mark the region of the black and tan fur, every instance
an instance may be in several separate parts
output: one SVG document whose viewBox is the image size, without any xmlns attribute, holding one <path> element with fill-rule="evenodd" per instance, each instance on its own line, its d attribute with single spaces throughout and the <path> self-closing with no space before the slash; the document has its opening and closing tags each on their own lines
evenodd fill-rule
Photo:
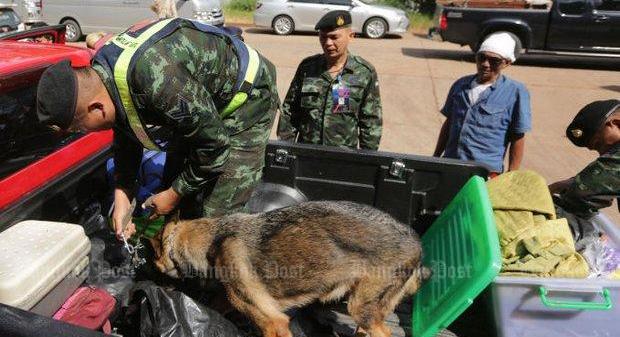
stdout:
<svg viewBox="0 0 620 337">
<path fill-rule="evenodd" d="M 157 267 L 163 272 L 174 277 L 186 277 L 193 271 L 202 276 L 215 272 L 216 276 L 224 285 L 231 304 L 254 321 L 266 337 L 292 337 L 288 327 L 289 319 L 283 312 L 289 308 L 302 306 L 317 300 L 323 302 L 334 301 L 348 295 L 348 311 L 358 325 L 360 332 L 367 332 L 373 337 L 387 337 L 391 333 L 382 321 L 405 296 L 415 293 L 423 280 L 430 276 L 429 270 L 421 265 L 422 251 L 418 237 L 414 232 L 385 213 L 371 207 L 349 202 L 304 202 L 297 205 L 256 215 L 236 214 L 219 218 L 174 222 L 168 224 L 154 243 Z"/>
</svg>

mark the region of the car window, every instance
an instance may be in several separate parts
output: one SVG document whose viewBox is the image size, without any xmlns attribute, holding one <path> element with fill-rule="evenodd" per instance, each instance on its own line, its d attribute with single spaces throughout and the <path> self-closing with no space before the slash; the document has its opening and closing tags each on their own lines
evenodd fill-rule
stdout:
<svg viewBox="0 0 620 337">
<path fill-rule="evenodd" d="M 14 26 L 19 24 L 20 22 L 19 18 L 15 13 L 13 10 L 4 8 L 6 9 L 0 9 L 0 26 Z"/>
<path fill-rule="evenodd" d="M 595 0 L 594 2 L 593 0 L 594 9 L 602 11 L 620 11 L 620 0 Z"/>
<path fill-rule="evenodd" d="M 290 2 L 304 3 L 319 4 L 323 2 L 320 0 L 290 0 Z"/>
<path fill-rule="evenodd" d="M 561 0 L 559 3 L 559 9 L 560 13 L 568 15 L 580 15 L 586 12 L 586 0 Z"/>
<path fill-rule="evenodd" d="M 351 0 L 325 0 L 325 3 L 332 5 L 336 5 L 351 6 L 352 2 Z"/>
<path fill-rule="evenodd" d="M 23 74 L 8 78 L 0 78 L 0 180 L 14 173 L 77 138 L 82 135 L 60 133 L 38 123 L 35 106 L 37 81 L 43 69 L 34 72 Z"/>
</svg>

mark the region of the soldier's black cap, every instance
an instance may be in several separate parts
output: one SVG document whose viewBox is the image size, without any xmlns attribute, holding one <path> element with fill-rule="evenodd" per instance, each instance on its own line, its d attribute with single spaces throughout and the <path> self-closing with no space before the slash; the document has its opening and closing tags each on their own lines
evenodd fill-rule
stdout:
<svg viewBox="0 0 620 337">
<path fill-rule="evenodd" d="M 610 115 L 620 108 L 620 100 L 612 99 L 610 100 L 596 101 L 587 105 L 580 110 L 567 128 L 566 134 L 573 144 L 579 147 L 587 147 L 593 137 Z"/>
<path fill-rule="evenodd" d="M 69 60 L 65 60 L 49 67 L 44 71 L 38 83 L 37 96 L 37 113 L 39 122 L 49 125 L 54 125 L 64 130 L 68 128 L 73 120 L 76 108 L 78 85 L 76 75 Z"/>
<path fill-rule="evenodd" d="M 350 13 L 347 11 L 341 10 L 337 10 L 328 13 L 323 16 L 315 26 L 315 30 L 323 30 L 330 31 L 341 28 L 351 25 L 352 21 Z"/>
</svg>

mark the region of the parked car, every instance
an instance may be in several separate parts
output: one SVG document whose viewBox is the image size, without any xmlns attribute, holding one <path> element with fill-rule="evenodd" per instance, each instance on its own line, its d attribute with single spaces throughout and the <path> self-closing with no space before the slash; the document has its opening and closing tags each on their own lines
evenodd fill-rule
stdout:
<svg viewBox="0 0 620 337">
<path fill-rule="evenodd" d="M 380 38 L 387 34 L 405 33 L 409 26 L 409 19 L 404 11 L 396 8 L 380 5 L 376 5 L 366 0 L 258 0 L 254 14 L 254 22 L 256 26 L 272 28 L 275 33 L 281 35 L 287 35 L 297 31 L 313 31 L 316 24 L 324 14 L 333 10 L 345 10 L 350 11 L 352 18 L 352 28 L 354 32 L 363 34 L 370 38 Z"/>
<path fill-rule="evenodd" d="M 620 2 L 616 0 L 555 0 L 549 9 L 503 9 L 444 7 L 437 11 L 438 30 L 443 40 L 468 46 L 475 52 L 483 40 L 489 35 L 496 32 L 507 32 L 516 40 L 516 54 L 523 52 L 574 55 L 620 56 Z"/>
<path fill-rule="evenodd" d="M 12 2 L 12 3 L 16 12 L 22 19 L 27 28 L 34 27 L 40 27 L 45 25 L 42 20 L 41 14 L 42 2 L 44 0 L 7 0 Z"/>
<path fill-rule="evenodd" d="M 0 34 L 18 30 L 23 30 L 23 24 L 21 19 L 14 9 L 14 6 L 4 6 L 0 3 Z"/>
<path fill-rule="evenodd" d="M 80 39 L 81 35 L 99 31 L 117 33 L 138 22 L 155 16 L 150 7 L 154 0 L 110 0 L 103 2 L 95 0 L 46 0 L 43 4 L 42 13 L 43 20 L 49 24 L 65 24 L 67 28 L 67 41 L 74 42 Z M 219 0 L 177 0 L 177 6 L 178 16 L 195 20 L 220 27 L 224 24 L 224 15 Z"/>
</svg>

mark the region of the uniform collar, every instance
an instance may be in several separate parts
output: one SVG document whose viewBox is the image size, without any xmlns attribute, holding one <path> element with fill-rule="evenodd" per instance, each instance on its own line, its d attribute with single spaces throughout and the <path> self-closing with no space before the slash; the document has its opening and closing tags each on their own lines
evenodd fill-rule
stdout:
<svg viewBox="0 0 620 337">
<path fill-rule="evenodd" d="M 493 82 L 489 88 L 490 88 L 493 90 L 494 90 L 499 86 L 503 84 L 506 80 L 506 77 L 502 74 L 500 74 L 496 80 L 497 81 Z M 477 74 L 473 74 L 467 83 L 468 87 L 469 85 L 470 87 L 472 82 L 477 80 Z"/>
<path fill-rule="evenodd" d="M 346 63 L 342 71 L 342 73 L 354 73 L 355 63 L 356 62 L 353 55 L 352 55 L 350 51 L 347 51 L 348 54 Z M 323 68 L 326 70 L 323 72 L 323 76 L 332 80 L 331 76 L 330 75 L 327 70 L 328 64 L 327 66 L 327 61 L 325 57 L 323 57 Z"/>
<path fill-rule="evenodd" d="M 116 109 L 115 114 L 116 119 L 122 123 L 128 125 L 127 117 L 125 113 L 124 109 L 119 109 L 119 106 L 117 104 L 118 100 L 116 94 L 116 85 L 111 74 L 107 72 L 107 67 L 97 62 L 92 61 L 92 69 L 98 74 L 107 90 L 114 103 Z M 122 119 L 118 120 L 120 116 Z"/>
</svg>

